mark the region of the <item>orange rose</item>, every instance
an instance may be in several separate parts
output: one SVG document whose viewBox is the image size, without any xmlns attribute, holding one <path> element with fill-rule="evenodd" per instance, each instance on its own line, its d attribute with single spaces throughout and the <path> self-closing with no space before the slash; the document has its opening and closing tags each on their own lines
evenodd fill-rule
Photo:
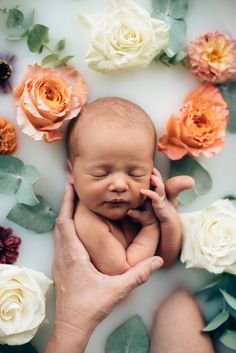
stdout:
<svg viewBox="0 0 236 353">
<path fill-rule="evenodd" d="M 224 145 L 223 139 L 229 114 L 226 103 L 217 88 L 209 85 L 204 85 L 190 94 L 185 100 L 181 112 L 178 116 L 171 116 L 166 125 L 165 130 L 165 134 L 160 139 L 158 145 L 158 150 L 163 152 L 172 160 L 177 160 L 188 154 L 193 157 L 197 157 L 201 154 L 210 157 L 220 152 Z"/>
<path fill-rule="evenodd" d="M 67 121 L 77 116 L 87 99 L 87 87 L 85 82 L 78 72 L 72 68 L 66 67 L 61 67 L 56 69 L 50 68 L 44 68 L 36 64 L 33 66 L 29 66 L 27 71 L 20 85 L 15 89 L 14 94 L 17 101 L 16 105 L 17 109 L 17 113 L 16 120 L 22 131 L 34 139 L 39 140 L 45 139 L 46 142 L 51 142 L 63 138 L 63 131 L 57 131 Z"/>
</svg>

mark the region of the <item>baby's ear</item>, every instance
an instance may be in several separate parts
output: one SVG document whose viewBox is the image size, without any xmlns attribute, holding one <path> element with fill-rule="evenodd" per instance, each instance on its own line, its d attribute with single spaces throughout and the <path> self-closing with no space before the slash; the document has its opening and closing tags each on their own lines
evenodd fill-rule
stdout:
<svg viewBox="0 0 236 353">
<path fill-rule="evenodd" d="M 69 183 L 73 184 L 74 182 L 72 172 L 72 165 L 70 160 L 68 158 L 67 162 L 66 167 L 68 174 L 68 179 Z"/>
</svg>

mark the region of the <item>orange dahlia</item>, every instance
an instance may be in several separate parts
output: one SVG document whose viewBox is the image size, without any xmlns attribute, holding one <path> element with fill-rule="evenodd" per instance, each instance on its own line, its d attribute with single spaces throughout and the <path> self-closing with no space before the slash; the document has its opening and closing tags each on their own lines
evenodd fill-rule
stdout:
<svg viewBox="0 0 236 353">
<path fill-rule="evenodd" d="M 166 125 L 165 130 L 165 134 L 159 139 L 158 149 L 163 152 L 172 160 L 176 160 L 180 159 L 186 155 L 197 157 L 202 154 L 207 157 L 213 156 L 221 151 L 224 146 L 223 138 L 224 138 L 227 121 L 229 114 L 226 103 L 220 93 L 218 89 L 210 85 L 204 85 L 191 93 L 185 100 L 179 115 L 175 116 L 171 116 Z"/>
<path fill-rule="evenodd" d="M 7 121 L 1 118 L 0 119 L 0 154 L 9 154 L 15 151 L 16 147 L 17 147 L 16 138 L 16 134 L 14 126 Z"/>
<path fill-rule="evenodd" d="M 213 31 L 205 34 L 196 39 L 195 41 L 191 42 L 187 49 L 190 69 L 197 77 L 201 81 L 212 83 L 220 83 L 236 78 L 236 41 L 223 32 L 217 31 Z"/>
</svg>

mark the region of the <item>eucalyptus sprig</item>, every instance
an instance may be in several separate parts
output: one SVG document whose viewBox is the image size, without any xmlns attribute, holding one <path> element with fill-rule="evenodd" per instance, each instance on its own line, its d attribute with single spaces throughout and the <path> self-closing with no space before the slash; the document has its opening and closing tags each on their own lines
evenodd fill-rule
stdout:
<svg viewBox="0 0 236 353">
<path fill-rule="evenodd" d="M 169 41 L 168 46 L 157 60 L 169 66 L 183 61 L 187 54 L 185 52 L 182 47 L 185 40 L 186 34 L 186 29 L 185 16 L 187 11 L 188 5 L 188 0 L 152 0 L 152 4 L 153 10 L 152 16 L 157 19 L 162 20 L 168 23 L 170 27 L 169 36 Z"/>
<path fill-rule="evenodd" d="M 24 38 L 26 38 L 28 48 L 31 52 L 36 53 L 41 53 L 46 49 L 50 54 L 45 56 L 42 60 L 42 65 L 49 65 L 58 66 L 65 65 L 74 57 L 73 55 L 63 56 L 61 54 L 64 49 L 66 43 L 64 38 L 58 41 L 53 49 L 49 46 L 50 39 L 49 36 L 49 29 L 47 26 L 40 24 L 34 24 L 34 9 L 32 13 L 28 19 L 20 9 L 18 5 L 17 7 L 8 9 L 4 8 L 0 10 L 1 13 L 7 16 L 6 25 L 11 33 L 8 37 L 9 40 L 21 40 Z"/>
<path fill-rule="evenodd" d="M 32 166 L 25 166 L 21 160 L 12 156 L 0 156 L 0 194 L 16 194 L 16 199 L 17 203 L 10 211 L 7 218 L 12 221 L 27 229 L 33 230 L 37 233 L 45 233 L 52 229 L 55 222 L 56 214 L 51 209 L 46 201 L 40 196 L 34 194 L 33 186 L 39 178 L 39 174 L 36 168 Z"/>
<path fill-rule="evenodd" d="M 236 351 L 236 329 L 235 331 L 236 323 L 236 276 L 229 274 L 225 274 L 219 277 L 211 283 L 210 283 L 203 288 L 199 290 L 197 294 L 203 293 L 206 297 L 205 302 L 206 302 L 203 306 L 203 311 L 205 310 L 204 306 L 208 307 L 210 301 L 214 303 L 216 310 L 210 320 L 207 324 L 202 331 L 211 333 L 214 339 L 219 341 L 228 348 Z"/>
</svg>

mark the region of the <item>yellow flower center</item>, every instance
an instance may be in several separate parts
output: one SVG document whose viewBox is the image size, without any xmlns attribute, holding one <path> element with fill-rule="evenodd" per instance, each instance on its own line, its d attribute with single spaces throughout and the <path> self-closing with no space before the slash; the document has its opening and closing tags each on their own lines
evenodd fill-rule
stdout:
<svg viewBox="0 0 236 353">
<path fill-rule="evenodd" d="M 220 50 L 214 49 L 210 49 L 206 55 L 207 58 L 210 62 L 215 63 L 221 63 L 221 62 L 223 58 L 222 52 L 218 51 Z"/>
</svg>

